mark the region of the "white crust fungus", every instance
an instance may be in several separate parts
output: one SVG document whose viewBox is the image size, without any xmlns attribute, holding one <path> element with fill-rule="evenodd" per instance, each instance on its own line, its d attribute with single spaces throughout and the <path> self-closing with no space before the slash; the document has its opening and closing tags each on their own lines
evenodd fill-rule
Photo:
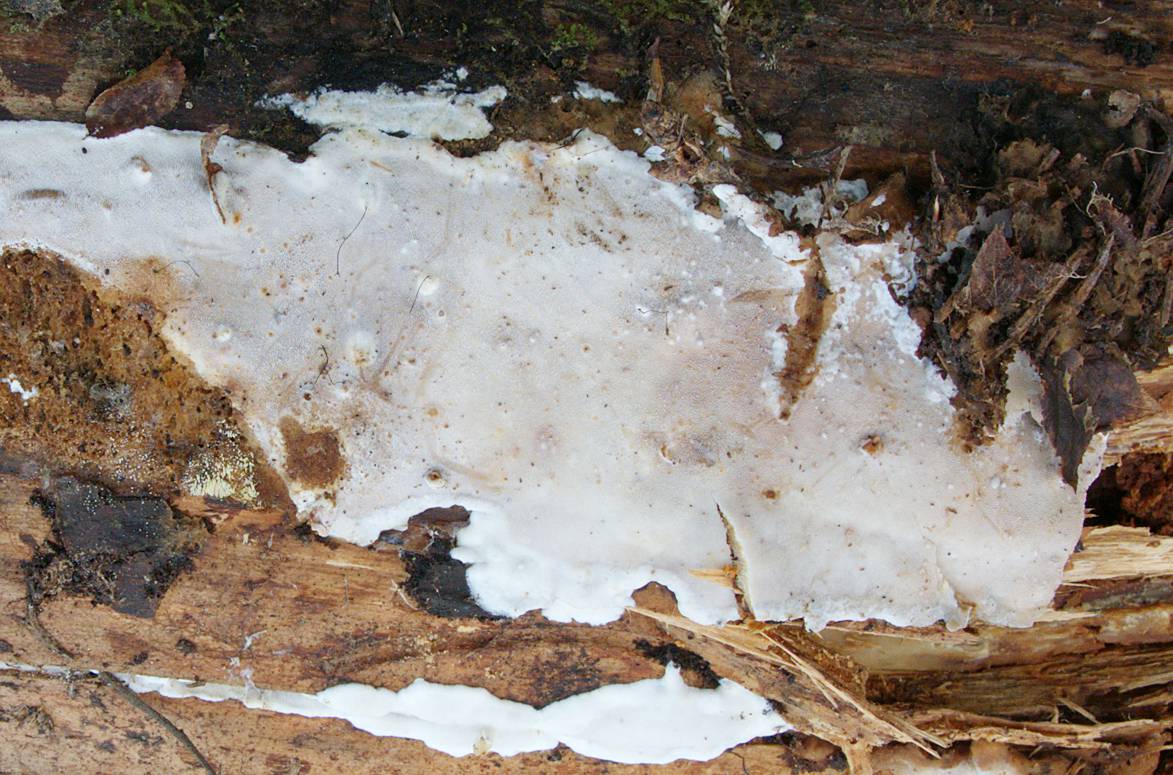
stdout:
<svg viewBox="0 0 1173 775">
<path fill-rule="evenodd" d="M 1093 449 L 1077 492 L 1064 485 L 1037 416 L 1037 377 L 1019 360 L 1008 419 L 992 444 L 968 454 L 950 444 L 952 386 L 915 354 L 920 332 L 894 298 L 888 280 L 912 283 L 910 247 L 902 242 L 857 246 L 823 235 L 817 244 L 834 307 L 818 349 L 815 376 L 782 420 L 777 382 L 807 264 L 814 259 L 793 233 L 773 234 L 761 206 L 722 186 L 723 220 L 695 212 L 690 191 L 652 178 L 646 161 L 586 131 L 569 147 L 513 142 L 472 158 L 456 158 L 421 137 L 482 137 L 489 131 L 481 108 L 504 97 L 503 90 L 457 95 L 448 84 L 415 95 L 394 90 L 281 99 L 309 120 L 335 127 L 300 165 L 271 149 L 223 137 L 215 153 L 220 218 L 201 166 L 198 134 L 144 129 L 106 140 L 89 139 L 80 125 L 0 122 L 0 243 L 48 248 L 116 285 L 134 286 L 147 259 L 169 266 L 177 291 L 166 298 L 164 335 L 211 383 L 228 387 L 257 441 L 286 479 L 296 503 L 320 533 L 364 544 L 428 507 L 462 505 L 473 513 L 456 550 L 482 607 L 509 616 L 540 607 L 550 618 L 598 623 L 619 617 L 633 590 L 654 579 L 674 590 L 684 615 L 709 624 L 737 617 L 732 591 L 703 574 L 731 562 L 721 510 L 740 544 L 740 581 L 758 618 L 803 618 L 814 628 L 834 619 L 880 617 L 902 626 L 964 621 L 970 610 L 991 623 L 1026 626 L 1049 600 L 1080 528 L 1084 487 L 1099 464 Z M 334 435 L 345 465 L 330 483 L 295 476 L 282 422 Z M 33 189 L 62 191 L 52 199 L 19 196 Z"/>
</svg>

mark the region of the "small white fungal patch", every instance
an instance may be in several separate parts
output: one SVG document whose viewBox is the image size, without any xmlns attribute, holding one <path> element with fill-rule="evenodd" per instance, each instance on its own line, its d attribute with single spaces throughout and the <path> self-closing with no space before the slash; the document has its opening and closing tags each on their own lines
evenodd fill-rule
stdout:
<svg viewBox="0 0 1173 775">
<path fill-rule="evenodd" d="M 451 82 L 437 81 L 423 87 L 420 91 L 407 92 L 388 84 L 381 85 L 373 92 L 354 92 L 319 90 L 303 98 L 288 94 L 267 98 L 259 103 L 263 108 L 287 108 L 300 118 L 314 125 L 332 128 L 368 128 L 415 137 L 449 140 L 479 139 L 487 136 L 493 129 L 482 111 L 501 102 L 508 95 L 505 87 L 493 86 L 476 93 L 458 93 Z"/>
<path fill-rule="evenodd" d="M 759 133 L 765 143 L 773 150 L 778 151 L 782 146 L 783 142 L 783 138 L 780 133 L 772 131 L 759 131 Z"/>
<path fill-rule="evenodd" d="M 371 127 L 426 138 L 488 131 L 481 107 L 505 94 L 457 95 L 447 83 L 420 94 L 317 95 L 305 114 L 341 129 L 323 137 L 300 165 L 272 149 L 222 138 L 216 153 L 223 222 L 210 203 L 196 134 L 143 129 L 103 141 L 86 137 L 84 126 L 46 123 L 0 123 L 0 244 L 47 248 L 118 286 L 139 276 L 145 259 L 183 264 L 161 333 L 214 385 L 230 386 L 235 403 L 301 511 L 321 533 L 365 545 L 428 507 L 465 506 L 472 519 L 456 538 L 476 601 L 491 612 L 514 616 L 539 607 L 551 618 L 600 623 L 619 617 L 633 590 L 654 579 L 671 588 L 684 615 L 709 624 L 738 616 L 733 593 L 703 574 L 731 562 L 722 511 L 742 548 L 740 581 L 759 619 L 803 619 L 815 629 L 834 619 L 884 618 L 898 625 L 961 624 L 970 610 L 993 624 L 1028 625 L 1048 602 L 1081 527 L 1084 489 L 1098 466 L 1097 447 L 1089 452 L 1078 491 L 1066 486 L 1038 420 L 1038 380 L 1024 360 L 1015 367 L 1006 422 L 992 444 L 968 454 L 950 444 L 952 385 L 916 355 L 920 330 L 892 297 L 913 287 L 912 249 L 905 241 L 855 246 L 827 234 L 818 239 L 834 314 L 817 350 L 816 375 L 782 420 L 779 380 L 809 256 L 794 233 L 778 233 L 764 208 L 727 186 L 715 186 L 723 217 L 697 212 L 691 190 L 653 178 L 647 161 L 585 130 L 569 146 L 512 142 L 472 158 L 455 158 L 428 140 L 391 137 Z M 329 483 L 295 476 L 280 430 L 283 420 L 332 433 L 344 463 Z M 777 199 L 794 217 L 823 217 L 821 190 Z M 67 192 L 51 209 L 19 195 L 34 188 Z M 834 207 L 867 195 L 863 181 L 842 181 Z M 153 173 L 145 181 L 131 161 L 149 158 Z"/>
<path fill-rule="evenodd" d="M 831 208 L 824 207 L 826 190 L 821 186 L 806 187 L 800 194 L 790 194 L 780 191 L 774 191 L 773 204 L 782 214 L 800 224 L 819 225 L 827 214 L 833 217 L 841 216 L 846 206 L 864 199 L 868 193 L 867 181 L 858 180 L 839 180 L 836 186 L 836 206 Z"/>
<path fill-rule="evenodd" d="M 791 727 L 762 699 L 734 682 L 723 680 L 715 690 L 687 687 L 675 666 L 668 665 L 662 678 L 607 686 L 549 704 L 541 709 L 498 698 L 481 688 L 435 684 L 419 678 L 398 692 L 359 684 L 344 684 L 310 694 L 124 674 L 117 676 L 138 693 L 154 692 L 168 698 L 194 698 L 214 702 L 233 700 L 249 708 L 314 718 L 339 718 L 372 735 L 419 739 L 432 748 L 457 757 L 492 752 L 505 756 L 551 749 L 561 743 L 583 755 L 623 763 L 661 764 L 681 759 L 708 760 L 747 740 L 788 731 Z"/>
<path fill-rule="evenodd" d="M 723 137 L 729 138 L 740 139 L 741 134 L 733 122 L 718 113 L 714 112 L 713 116 L 717 134 Z"/>
<path fill-rule="evenodd" d="M 0 384 L 6 384 L 11 392 L 19 396 L 23 404 L 27 405 L 29 401 L 39 395 L 39 391 L 35 386 L 27 389 L 24 387 L 15 374 L 10 374 L 6 377 L 0 378 Z"/>
<path fill-rule="evenodd" d="M 617 95 L 610 91 L 595 87 L 584 81 L 576 81 L 576 87 L 573 95 L 578 99 L 583 100 L 594 100 L 606 103 L 618 103 L 622 101 Z"/>
</svg>

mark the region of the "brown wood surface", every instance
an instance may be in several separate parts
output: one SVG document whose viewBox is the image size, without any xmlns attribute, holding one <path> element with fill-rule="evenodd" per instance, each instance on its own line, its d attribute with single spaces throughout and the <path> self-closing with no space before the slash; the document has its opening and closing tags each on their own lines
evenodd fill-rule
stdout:
<svg viewBox="0 0 1173 775">
<path fill-rule="evenodd" d="M 765 182 L 826 175 L 826 163 L 803 158 L 847 144 L 855 146 L 846 173 L 876 175 L 907 168 L 926 181 L 930 151 L 973 171 L 979 146 L 987 145 L 979 111 L 982 96 L 1010 95 L 1025 87 L 1041 98 L 1125 89 L 1155 100 L 1173 99 L 1173 19 L 1165 0 L 983 3 L 908 0 L 739 2 L 723 30 L 724 56 L 713 28 L 713 4 L 692 0 L 610 0 L 537 3 L 349 0 L 339 3 L 242 3 L 230 19 L 196 13 L 198 4 L 156 0 L 141 7 L 192 6 L 191 21 L 159 24 L 162 13 L 127 13 L 120 3 L 68 2 L 67 12 L 37 25 L 20 16 L 0 17 L 0 116 L 78 121 L 95 95 L 133 69 L 144 67 L 171 46 L 189 63 L 188 84 L 177 108 L 161 124 L 205 131 L 228 120 L 237 133 L 299 150 L 316 135 L 291 118 L 254 106 L 264 94 L 311 90 L 326 83 L 341 88 L 370 88 L 386 80 L 410 88 L 458 64 L 468 67 L 474 82 L 505 82 L 513 97 L 495 112 L 496 135 L 558 139 L 594 117 L 588 106 L 550 105 L 549 97 L 584 79 L 638 102 L 646 94 L 652 43 L 667 78 L 678 81 L 703 68 L 728 76 L 731 94 L 744 109 L 736 120 L 785 135 L 785 152 L 776 158 L 762 146 L 733 160 L 740 174 Z M 566 52 L 558 41 L 569 29 L 589 29 L 588 44 Z M 1070 133 L 1059 112 L 1050 118 L 1054 134 Z"/>
<path fill-rule="evenodd" d="M 576 775 L 629 775 L 663 773 L 687 775 L 726 775 L 739 772 L 822 775 L 842 774 L 846 765 L 835 749 L 816 740 L 796 738 L 784 744 L 750 744 L 737 747 L 708 762 L 680 762 L 664 766 L 622 765 L 582 757 L 564 748 L 509 757 L 495 755 L 451 757 L 412 740 L 376 737 L 359 731 L 341 720 L 305 718 L 245 709 L 236 702 L 213 703 L 148 696 L 144 699 L 181 729 L 216 769 L 227 774 L 301 775 L 339 773 L 362 775 L 454 775 L 558 772 Z M 61 773 L 182 773 L 202 771 L 196 759 L 161 726 L 93 676 L 83 675 L 68 678 L 0 671 L 0 772 L 54 775 Z"/>
</svg>

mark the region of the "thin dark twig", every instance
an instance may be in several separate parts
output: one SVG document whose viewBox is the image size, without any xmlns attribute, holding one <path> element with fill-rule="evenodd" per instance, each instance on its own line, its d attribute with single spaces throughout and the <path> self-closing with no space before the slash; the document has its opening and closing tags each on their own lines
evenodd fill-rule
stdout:
<svg viewBox="0 0 1173 775">
<path fill-rule="evenodd" d="M 108 671 L 97 671 L 98 677 L 131 704 L 158 722 L 192 753 L 204 770 L 211 775 L 220 775 L 186 734 L 168 719 L 144 701 L 124 683 Z M 72 659 L 74 655 L 43 627 L 39 617 L 39 606 L 36 600 L 34 584 L 31 575 L 26 578 L 27 623 L 57 655 Z"/>
<path fill-rule="evenodd" d="M 73 660 L 74 655 L 57 641 L 44 627 L 39 618 L 39 609 L 30 601 L 27 605 L 26 623 L 44 644 L 50 648 L 55 654 Z"/>
<path fill-rule="evenodd" d="M 189 260 L 184 259 L 180 259 L 169 262 L 161 268 L 166 269 L 176 264 L 184 264 L 190 269 L 197 278 L 201 276 L 194 266 Z"/>
<path fill-rule="evenodd" d="M 359 227 L 365 218 L 368 210 L 368 206 L 364 204 L 364 209 L 362 214 L 352 229 L 345 236 L 338 246 L 336 253 L 336 276 L 340 276 L 340 255 L 342 248 Z"/>
<path fill-rule="evenodd" d="M 25 620 L 28 627 L 57 655 L 73 660 L 74 655 L 51 634 L 45 628 L 40 619 L 40 611 L 39 602 L 41 598 L 32 573 L 27 573 L 26 578 L 26 600 L 27 610 Z"/>
<path fill-rule="evenodd" d="M 205 771 L 211 775 L 218 775 L 217 771 L 182 729 L 178 727 L 161 713 L 143 700 L 123 682 L 108 671 L 98 671 L 99 678 L 129 703 L 161 725 L 174 737 L 194 756 Z"/>
<path fill-rule="evenodd" d="M 430 279 L 430 275 L 425 275 L 418 285 L 412 302 L 409 308 L 409 315 L 413 311 L 424 284 Z"/>
<path fill-rule="evenodd" d="M 330 361 L 328 349 L 323 345 L 318 345 L 324 357 L 324 361 L 320 366 L 314 379 L 312 385 L 316 385 L 319 380 L 329 372 L 330 366 Z"/>
</svg>

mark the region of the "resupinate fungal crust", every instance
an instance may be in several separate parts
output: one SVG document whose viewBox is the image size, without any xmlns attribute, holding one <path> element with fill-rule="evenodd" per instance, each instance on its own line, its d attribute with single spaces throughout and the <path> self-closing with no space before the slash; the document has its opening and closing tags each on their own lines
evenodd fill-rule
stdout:
<svg viewBox="0 0 1173 775">
<path fill-rule="evenodd" d="M 505 95 L 493 90 L 463 95 L 448 81 L 415 95 L 394 89 L 273 100 L 331 128 L 302 164 L 268 148 L 223 137 L 213 154 L 220 173 L 205 177 L 198 134 L 148 128 L 99 141 L 71 123 L 0 123 L 1 243 L 51 250 L 115 285 L 131 287 L 144 265 L 172 267 L 164 334 L 209 382 L 226 387 L 305 518 L 321 533 L 365 545 L 427 508 L 460 505 L 472 512 L 453 555 L 468 563 L 471 591 L 485 610 L 509 616 L 540 608 L 551 619 L 601 623 L 618 618 L 636 588 L 655 580 L 675 592 L 683 615 L 709 624 L 738 616 L 732 591 L 703 573 L 731 562 L 723 515 L 739 543 L 739 582 L 759 619 L 803 619 L 814 629 L 836 619 L 882 618 L 899 625 L 960 624 L 971 614 L 996 624 L 1027 626 L 1049 600 L 1081 525 L 1084 489 L 1099 464 L 1094 444 L 1078 490 L 1064 484 L 1039 420 L 1038 379 L 1024 357 L 1015 359 L 1007 419 L 991 444 L 966 453 L 951 442 L 953 386 L 916 353 L 920 331 L 895 298 L 914 281 L 910 237 L 857 246 L 825 233 L 813 244 L 771 229 L 763 208 L 729 186 L 716 186 L 721 218 L 695 211 L 691 190 L 653 178 L 648 162 L 587 131 L 567 146 L 512 141 L 472 158 L 456 158 L 427 138 L 484 136 L 484 109 Z M 778 382 L 809 263 L 817 259 L 831 300 L 807 382 L 797 395 L 783 394 Z M 51 199 L 21 196 L 37 189 L 63 192 Z"/>
</svg>

